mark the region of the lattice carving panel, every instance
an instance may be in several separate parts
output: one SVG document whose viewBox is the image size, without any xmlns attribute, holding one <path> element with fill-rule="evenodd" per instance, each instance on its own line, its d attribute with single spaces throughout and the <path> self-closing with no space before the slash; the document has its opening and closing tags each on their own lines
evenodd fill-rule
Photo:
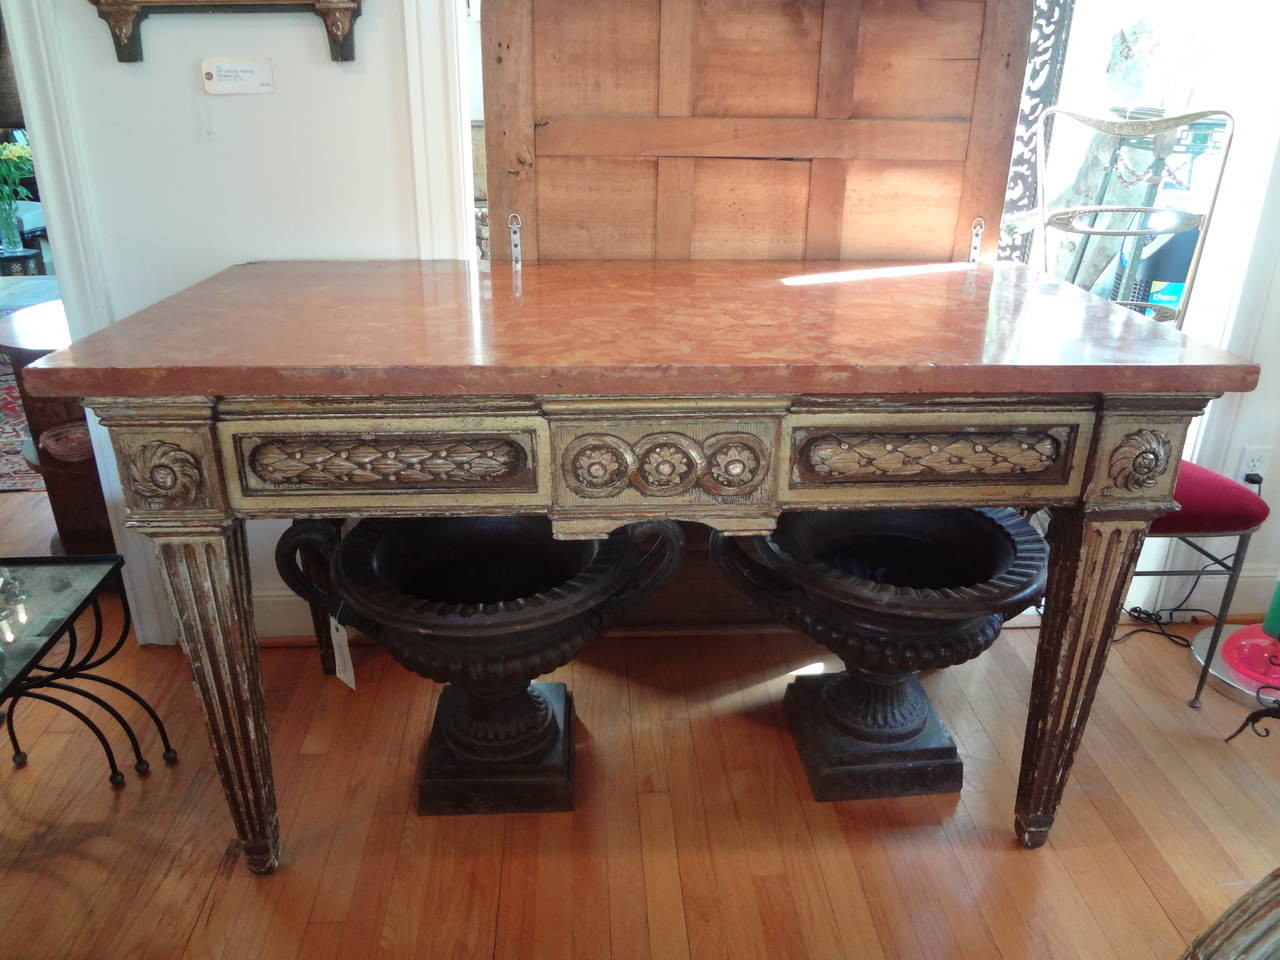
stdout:
<svg viewBox="0 0 1280 960">
<path fill-rule="evenodd" d="M 1060 483 L 1068 467 L 1075 428 L 1065 426 L 976 432 L 955 429 L 885 432 L 864 430 L 809 428 L 797 430 L 793 439 L 792 485 L 796 487 L 903 480 L 949 482 L 1017 481 Z"/>
<path fill-rule="evenodd" d="M 534 490 L 530 438 L 519 436 L 488 436 L 466 435 L 425 436 L 388 435 L 378 436 L 263 436 L 241 435 L 235 439 L 243 488 L 248 495 L 258 492 L 277 494 L 282 491 L 441 490 L 478 489 Z"/>
</svg>

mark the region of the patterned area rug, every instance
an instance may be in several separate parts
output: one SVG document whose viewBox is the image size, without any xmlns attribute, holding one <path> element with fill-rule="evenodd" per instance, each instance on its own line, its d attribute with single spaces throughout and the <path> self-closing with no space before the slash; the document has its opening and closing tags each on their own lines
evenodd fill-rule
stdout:
<svg viewBox="0 0 1280 960">
<path fill-rule="evenodd" d="M 22 446 L 27 434 L 27 426 L 13 372 L 7 362 L 0 361 L 0 492 L 29 491 L 45 490 L 42 478 L 30 469 L 22 452 Z"/>
</svg>

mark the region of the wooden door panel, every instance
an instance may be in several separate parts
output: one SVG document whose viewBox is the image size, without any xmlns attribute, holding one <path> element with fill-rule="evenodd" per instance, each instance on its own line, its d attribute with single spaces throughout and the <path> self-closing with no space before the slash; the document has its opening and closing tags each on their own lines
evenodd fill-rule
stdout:
<svg viewBox="0 0 1280 960">
<path fill-rule="evenodd" d="M 724 159 L 699 159 L 695 161 L 694 176 L 691 257 L 698 259 L 804 259 L 810 170 L 809 162 Z"/>
<path fill-rule="evenodd" d="M 821 47 L 823 0 L 701 0 L 697 6 L 692 113 L 696 116 L 719 117 L 811 117 L 815 116 Z"/>
<path fill-rule="evenodd" d="M 657 160 L 650 158 L 603 158 L 549 157 L 540 161 L 537 214 L 540 226 L 540 256 L 544 259 L 651 259 L 655 257 L 657 177 Z"/>
<path fill-rule="evenodd" d="M 606 3 L 577 0 L 539 0 L 533 5 L 534 103 L 538 118 L 568 116 L 654 116 L 657 112 L 659 76 L 659 0 L 610 0 Z"/>
<path fill-rule="evenodd" d="M 927 261 L 949 260 L 963 182 L 964 166 L 959 163 L 928 163 L 898 164 L 851 161 L 845 178 L 840 253 L 842 259 L 883 259 L 883 252 L 890 244 L 898 258 Z"/>
<path fill-rule="evenodd" d="M 942 59 L 870 58 L 860 56 L 852 99 L 854 115 L 866 118 L 967 119 L 971 112 L 974 99 L 979 62 L 976 58 L 954 60 Z"/>
<path fill-rule="evenodd" d="M 969 225 L 977 215 L 986 219 L 985 249 L 994 248 L 1028 43 L 1032 0 L 485 0 L 483 34 L 488 187 L 492 222 L 500 226 L 513 211 L 524 220 L 524 257 L 952 259 L 967 255 Z M 506 230 L 492 231 L 492 256 L 509 257 Z"/>
<path fill-rule="evenodd" d="M 858 58 L 886 55 L 905 60 L 951 59 L 978 59 L 981 51 L 986 3 L 981 0 L 862 0 L 859 30 Z"/>
</svg>

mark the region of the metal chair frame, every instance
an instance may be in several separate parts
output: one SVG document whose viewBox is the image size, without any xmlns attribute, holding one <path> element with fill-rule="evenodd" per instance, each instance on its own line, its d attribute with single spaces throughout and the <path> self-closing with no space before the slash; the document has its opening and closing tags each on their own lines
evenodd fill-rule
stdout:
<svg viewBox="0 0 1280 960">
<path fill-rule="evenodd" d="M 1084 236 L 1143 237 L 1198 229 L 1199 233 L 1184 284 L 1184 292 L 1177 310 L 1130 299 L 1140 259 L 1142 244 L 1136 243 L 1121 285 L 1122 297 L 1115 302 L 1140 312 L 1151 311 L 1158 322 L 1172 322 L 1176 328 L 1181 329 L 1189 302 L 1203 247 L 1219 192 L 1234 133 L 1234 118 L 1225 110 L 1200 111 L 1171 117 L 1111 120 L 1088 117 L 1059 107 L 1052 107 L 1043 112 L 1036 128 L 1037 195 L 1042 235 L 1042 268 L 1048 273 L 1048 228 Z M 1094 131 L 1119 138 L 1096 204 L 1049 210 L 1045 187 L 1048 143 L 1052 119 L 1058 116 L 1068 117 Z M 1165 160 L 1176 151 L 1178 129 L 1211 117 L 1222 117 L 1225 121 L 1220 164 L 1206 212 L 1198 215 L 1152 206 L 1164 177 Z M 1153 154 L 1153 163 L 1147 175 L 1148 187 L 1145 205 L 1110 205 L 1102 203 L 1119 150 L 1127 142 L 1147 147 Z M 1173 214 L 1177 221 L 1167 228 L 1118 229 L 1097 227 L 1097 219 L 1103 213 L 1126 213 L 1138 216 L 1154 214 Z M 1083 242 L 1075 254 L 1068 282 L 1075 282 L 1086 246 Z M 1080 218 L 1087 218 L 1087 224 L 1077 225 Z"/>
<path fill-rule="evenodd" d="M 1241 575 L 1251 537 L 1260 527 L 1255 527 L 1248 530 L 1210 534 L 1175 534 L 1153 535 L 1177 540 L 1199 553 L 1220 569 L 1189 569 L 1136 571 L 1133 577 L 1224 576 L 1228 578 L 1215 619 L 1214 628 L 1193 696 L 1188 701 L 1188 706 L 1197 709 L 1201 707 L 1201 697 L 1222 637 L 1229 609 Z M 1193 541 L 1192 536 L 1205 537 L 1237 537 L 1236 550 L 1225 557 L 1218 557 Z"/>
</svg>

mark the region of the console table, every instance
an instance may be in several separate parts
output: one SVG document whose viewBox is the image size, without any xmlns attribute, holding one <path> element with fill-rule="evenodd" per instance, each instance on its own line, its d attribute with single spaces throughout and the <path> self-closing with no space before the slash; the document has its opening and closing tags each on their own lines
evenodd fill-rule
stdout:
<svg viewBox="0 0 1280 960">
<path fill-rule="evenodd" d="M 851 263 L 582 261 L 477 267 L 461 262 L 291 262 L 236 266 L 35 363 L 27 373 L 31 392 L 83 397 L 112 432 L 132 526 L 156 541 L 233 819 L 251 870 L 266 874 L 279 864 L 280 846 L 243 532 L 245 518 L 546 513 L 559 537 L 601 538 L 620 525 L 657 516 L 694 521 L 736 534 L 767 533 L 783 510 L 996 505 L 1052 508 L 1052 569 L 1031 694 L 1015 814 L 1016 836 L 1029 848 L 1046 841 L 1106 658 L 1120 603 L 1149 521 L 1168 509 L 1187 424 L 1218 393 L 1253 389 L 1258 367 L 1018 264 L 856 265 Z"/>
</svg>

